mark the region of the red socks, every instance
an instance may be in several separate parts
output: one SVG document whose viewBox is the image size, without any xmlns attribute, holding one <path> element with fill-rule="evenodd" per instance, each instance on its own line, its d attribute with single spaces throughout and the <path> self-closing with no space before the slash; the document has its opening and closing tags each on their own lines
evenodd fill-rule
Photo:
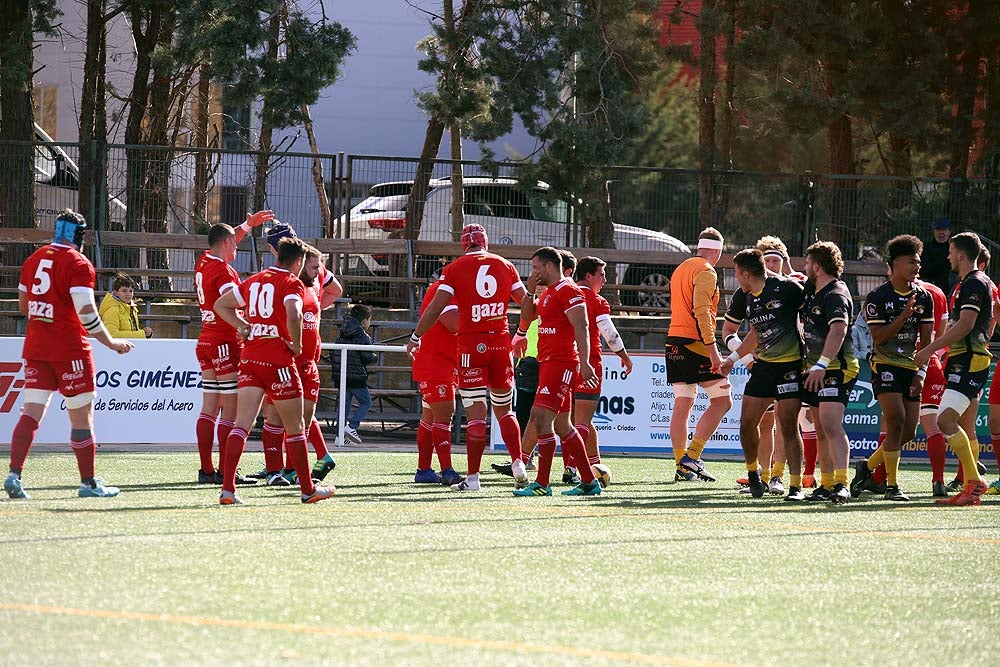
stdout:
<svg viewBox="0 0 1000 667">
<path fill-rule="evenodd" d="M 431 468 L 434 449 L 434 436 L 432 426 L 423 420 L 420 420 L 417 435 L 418 461 L 417 470 L 425 470 Z"/>
<path fill-rule="evenodd" d="M 234 425 L 233 421 L 221 418 L 217 419 L 217 438 L 219 445 L 219 466 L 221 469 L 225 454 L 225 445 L 228 439 L 228 437 Z"/>
<path fill-rule="evenodd" d="M 265 422 L 263 428 L 262 435 L 262 439 L 265 461 L 265 470 L 268 472 L 279 472 L 283 467 L 282 447 L 284 438 L 284 431 L 282 427 L 270 424 Z"/>
<path fill-rule="evenodd" d="M 595 480 L 593 472 L 587 460 L 585 445 L 579 433 L 578 433 L 574 427 L 566 437 L 562 438 L 562 449 L 564 453 L 568 453 L 570 459 L 578 470 L 582 483 L 589 484 Z"/>
<path fill-rule="evenodd" d="M 70 443 L 72 449 L 76 457 L 80 474 L 81 480 L 89 480 L 94 478 L 96 446 L 92 436 L 82 440 L 75 440 L 71 438 Z"/>
<path fill-rule="evenodd" d="M 810 476 L 814 476 L 818 455 L 818 449 L 817 436 L 815 431 L 803 431 L 802 434 L 804 461 L 804 466 L 803 475 Z"/>
<path fill-rule="evenodd" d="M 27 415 L 22 414 L 19 419 L 12 433 L 10 459 L 10 470 L 19 474 L 23 468 L 24 462 L 31 447 L 39 426 L 38 422 L 33 418 Z"/>
<path fill-rule="evenodd" d="M 215 437 L 216 425 L 216 420 L 214 416 L 205 413 L 201 413 L 196 422 L 196 437 L 201 469 L 204 473 L 211 473 L 215 470 L 212 456 Z M 220 443 L 224 440 L 220 437 Z M 220 468 L 222 463 L 220 459 Z"/>
<path fill-rule="evenodd" d="M 499 420 L 499 424 L 501 435 L 512 461 L 522 458 L 521 445 L 521 431 L 516 416 L 513 412 L 508 412 Z"/>
<path fill-rule="evenodd" d="M 482 458 L 486 445 L 486 424 L 485 420 L 471 420 L 467 423 L 466 438 L 468 465 L 467 475 L 479 474 L 480 470 Z"/>
<path fill-rule="evenodd" d="M 226 456 L 222 469 L 224 478 L 222 489 L 228 491 L 235 493 L 235 483 L 236 471 L 246 443 L 248 435 L 243 429 L 233 427 L 230 432 L 229 436 L 226 443 Z"/>
<path fill-rule="evenodd" d="M 314 418 L 308 426 L 308 440 L 314 451 L 318 459 L 322 459 L 328 455 L 328 451 L 322 431 L 318 421 Z"/>
<path fill-rule="evenodd" d="M 431 424 L 433 448 L 436 452 L 441 470 L 445 470 L 453 468 L 451 453 L 451 425 L 447 422 Z"/>
<path fill-rule="evenodd" d="M 285 445 L 288 456 L 292 461 L 298 477 L 301 493 L 305 495 L 310 495 L 315 492 L 315 487 L 313 483 L 306 445 L 306 436 L 302 433 L 286 436 Z"/>
<path fill-rule="evenodd" d="M 935 432 L 928 435 L 927 440 L 927 449 L 928 455 L 932 469 L 932 481 L 937 482 L 944 482 L 946 459 L 947 445 L 945 437 L 942 432 Z"/>
<path fill-rule="evenodd" d="M 576 424 L 575 427 L 586 447 L 586 444 L 591 434 L 590 426 L 585 424 Z M 588 452 L 588 463 L 591 465 L 595 465 L 601 463 L 601 459 L 599 449 L 598 449 L 595 455 L 591 456 Z"/>
<path fill-rule="evenodd" d="M 556 440 L 554 432 L 549 434 L 539 435 L 537 443 L 539 456 L 538 461 L 538 467 L 536 480 L 539 485 L 546 487 L 550 485 L 551 470 L 556 446 Z"/>
</svg>

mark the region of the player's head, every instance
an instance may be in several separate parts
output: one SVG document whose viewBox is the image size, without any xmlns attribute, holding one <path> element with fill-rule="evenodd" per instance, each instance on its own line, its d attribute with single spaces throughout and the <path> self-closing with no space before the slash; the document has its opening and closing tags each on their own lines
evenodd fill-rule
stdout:
<svg viewBox="0 0 1000 667">
<path fill-rule="evenodd" d="M 723 237 L 719 231 L 713 227 L 707 227 L 699 234 L 697 248 L 697 252 L 698 256 L 705 258 L 713 265 L 717 263 L 721 257 L 723 248 Z"/>
<path fill-rule="evenodd" d="M 809 246 L 806 251 L 805 271 L 809 281 L 815 284 L 817 279 L 824 276 L 838 279 L 843 272 L 844 264 L 839 247 L 834 243 L 827 241 L 820 241 Z"/>
<path fill-rule="evenodd" d="M 562 272 L 565 277 L 572 277 L 574 271 L 577 265 L 577 260 L 574 254 L 568 250 L 562 249 L 558 249 L 562 262 Z"/>
<path fill-rule="evenodd" d="M 481 225 L 473 223 L 465 226 L 462 231 L 461 238 L 461 243 L 464 251 L 466 252 L 475 247 L 486 249 L 488 246 L 488 237 L 485 228 Z"/>
<path fill-rule="evenodd" d="M 275 219 L 272 225 L 265 233 L 265 237 L 271 249 L 273 254 L 277 255 L 279 246 L 281 240 L 287 238 L 296 239 L 297 235 L 292 227 Z"/>
<path fill-rule="evenodd" d="M 607 281 L 605 272 L 606 262 L 598 257 L 588 256 L 581 259 L 576 267 L 575 278 L 578 283 L 584 283 L 591 287 L 595 292 L 600 290 Z"/>
<path fill-rule="evenodd" d="M 228 262 L 235 258 L 237 246 L 235 234 L 235 230 L 229 225 L 224 223 L 218 223 L 211 226 L 208 233 L 208 241 L 212 254 Z"/>
<path fill-rule="evenodd" d="M 82 215 L 68 208 L 63 210 L 56 219 L 55 224 L 54 243 L 71 244 L 78 248 L 82 247 L 84 239 L 84 234 L 87 227 L 87 222 L 83 215 Z"/>
<path fill-rule="evenodd" d="M 787 248 L 781 239 L 775 236 L 767 235 L 759 239 L 756 245 L 757 249 L 761 250 L 766 269 L 774 273 L 784 273 L 784 266 L 787 261 L 790 265 Z"/>
<path fill-rule="evenodd" d="M 547 246 L 536 250 L 531 259 L 532 272 L 537 275 L 539 284 L 548 286 L 558 283 L 563 276 L 562 271 L 562 257 L 557 249 Z"/>
<path fill-rule="evenodd" d="M 306 244 L 306 250 L 302 267 L 299 274 L 300 280 L 307 286 L 312 286 L 319 274 L 323 259 L 320 251 L 312 245 Z"/>
<path fill-rule="evenodd" d="M 888 242 L 885 249 L 885 255 L 890 274 L 890 278 L 895 277 L 909 282 L 915 279 L 920 270 L 920 257 L 923 247 L 922 240 L 912 235 L 898 235 Z"/>
<path fill-rule="evenodd" d="M 974 267 L 977 260 L 983 249 L 983 246 L 977 234 L 970 232 L 963 232 L 952 236 L 949 240 L 949 260 L 953 271 L 960 272 L 960 265 L 971 265 Z"/>
<path fill-rule="evenodd" d="M 991 259 L 991 255 L 989 250 L 984 245 L 977 260 L 977 268 L 982 271 L 986 271 L 990 263 Z"/>
<path fill-rule="evenodd" d="M 749 248 L 740 251 L 733 257 L 734 269 L 739 287 L 746 292 L 752 291 L 752 286 L 765 278 L 765 268 L 761 251 L 756 248 Z"/>
<path fill-rule="evenodd" d="M 279 241 L 276 256 L 276 262 L 277 266 L 288 270 L 297 275 L 301 269 L 302 264 L 306 253 L 307 244 L 299 238 L 290 238 L 286 237 Z"/>
</svg>

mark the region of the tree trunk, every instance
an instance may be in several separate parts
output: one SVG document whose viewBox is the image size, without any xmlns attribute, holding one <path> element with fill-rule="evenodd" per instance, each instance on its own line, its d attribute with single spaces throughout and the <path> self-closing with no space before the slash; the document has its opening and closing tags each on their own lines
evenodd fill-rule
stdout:
<svg viewBox="0 0 1000 667">
<path fill-rule="evenodd" d="M 698 105 L 699 109 L 699 168 L 701 172 L 699 176 L 699 220 L 702 228 L 714 224 L 713 205 L 714 196 L 713 187 L 716 145 L 715 140 L 715 99 L 717 78 L 716 65 L 716 47 L 717 27 L 716 0 L 704 0 L 701 11 L 696 22 L 700 37 L 699 81 Z"/>
<path fill-rule="evenodd" d="M 207 227 L 208 223 L 208 200 L 210 165 L 210 153 L 203 151 L 196 152 L 193 192 L 194 197 L 192 214 L 196 226 Z M 199 74 L 194 134 L 194 146 L 203 149 L 208 147 L 210 88 L 210 83 L 207 64 L 202 64 Z"/>
<path fill-rule="evenodd" d="M 259 149 L 256 159 L 254 189 L 252 204 L 253 211 L 265 210 L 267 187 L 269 169 L 269 158 L 272 148 L 273 126 L 270 116 L 270 101 L 266 95 L 262 103 Z M 267 62 L 272 63 L 277 62 L 279 46 L 281 18 L 281 12 L 275 12 L 270 19 L 267 55 Z M 251 231 L 252 248 L 257 257 L 257 266 L 262 266 L 263 257 L 256 249 L 257 228 Z"/>
<path fill-rule="evenodd" d="M 27 0 L 4 0 L 0 5 L 0 117 L 0 141 L 30 142 L 34 140 L 32 97 L 33 44 L 32 15 Z M 0 170 L 7 185 L 0 199 L 0 228 L 25 228 L 38 227 L 34 215 L 34 184 L 33 147 L 29 142 L 19 145 L 4 146 L 0 159 Z M 3 264 L 16 266 L 22 264 L 34 249 L 30 244 L 12 244 L 0 251 L 0 260 Z M 17 276 L 1 278 L 0 286 L 11 287 L 17 284 Z"/>
<path fill-rule="evenodd" d="M 908 138 L 890 131 L 889 138 L 889 146 L 888 175 L 900 178 L 895 184 L 891 204 L 893 208 L 902 208 L 909 205 L 912 192 L 911 183 L 908 179 L 912 176 L 912 169 L 911 142 Z"/>
<path fill-rule="evenodd" d="M 721 166 L 723 170 L 733 170 L 733 159 L 732 154 L 734 137 L 735 83 L 736 64 L 735 60 L 736 22 L 736 0 L 726 0 L 726 32 L 725 57 L 724 104 L 722 112 L 722 131 L 720 152 Z M 724 192 L 724 196 L 728 198 L 728 187 Z"/>
<path fill-rule="evenodd" d="M 100 55 L 103 44 L 105 0 L 87 0 L 87 30 L 83 85 L 80 98 L 80 113 L 79 136 L 80 143 L 79 162 L 79 185 L 77 210 L 96 228 L 103 228 L 102 222 L 96 219 L 96 201 L 94 194 L 96 179 L 94 171 L 96 161 L 95 142 L 98 138 L 95 129 L 95 118 L 98 95 L 104 92 L 98 90 Z"/>
<path fill-rule="evenodd" d="M 305 119 L 304 124 L 312 156 L 312 164 L 311 171 L 317 194 L 318 204 L 320 208 L 323 224 L 323 235 L 328 234 L 332 227 L 330 206 L 326 188 L 324 174 L 309 107 L 302 104 L 302 112 Z"/>
<path fill-rule="evenodd" d="M 461 162 L 463 155 L 461 132 L 459 126 L 453 125 L 450 129 L 450 142 L 452 166 L 451 181 L 452 198 L 451 209 L 451 218 L 452 240 L 459 241 L 464 224 L 464 200 L 463 177 L 463 166 Z"/>
</svg>

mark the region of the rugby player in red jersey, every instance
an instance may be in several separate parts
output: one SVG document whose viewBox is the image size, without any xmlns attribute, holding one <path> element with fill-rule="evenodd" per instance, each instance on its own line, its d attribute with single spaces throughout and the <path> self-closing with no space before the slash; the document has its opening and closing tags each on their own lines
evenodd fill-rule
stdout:
<svg viewBox="0 0 1000 667">
<path fill-rule="evenodd" d="M 584 441 L 589 464 L 593 467 L 602 465 L 597 433 L 592 422 L 601 394 L 603 373 L 601 347 L 601 336 L 607 342 L 610 349 L 620 357 L 622 366 L 621 377 L 625 380 L 632 371 L 633 363 L 611 318 L 610 304 L 599 293 L 607 281 L 605 272 L 606 262 L 596 257 L 588 256 L 578 261 L 576 268 L 577 285 L 585 297 L 588 325 L 590 353 L 589 362 L 595 373 L 595 380 L 591 383 L 579 383 L 574 389 L 573 421 L 576 429 Z M 598 474 L 597 479 L 605 486 L 608 478 Z"/>
<path fill-rule="evenodd" d="M 580 385 L 593 387 L 596 381 L 594 369 L 590 363 L 590 341 L 585 297 L 577 285 L 562 275 L 561 258 L 557 249 L 544 247 L 537 250 L 531 259 L 532 273 L 528 288 L 533 287 L 535 283 L 545 285 L 546 289 L 536 303 L 532 292 L 522 300 L 522 312 L 519 330 L 524 330 L 537 315 L 539 319 L 538 359 L 540 364 L 538 388 L 532 411 L 532 419 L 536 427 L 539 457 L 536 481 L 520 489 L 515 489 L 514 495 L 528 497 L 552 495 L 549 479 L 558 435 L 564 448 L 579 470 L 581 483 L 562 493 L 566 495 L 600 495 L 602 488 L 588 463 L 584 442 L 570 419 L 573 388 Z"/>
<path fill-rule="evenodd" d="M 417 435 L 418 464 L 414 479 L 414 483 L 438 483 L 450 486 L 462 482 L 462 477 L 454 470 L 451 459 L 451 421 L 454 414 L 455 400 L 455 388 L 458 383 L 457 333 L 458 321 L 458 306 L 449 303 L 444 309 L 435 323 L 421 338 L 421 343 L 414 356 L 412 364 L 412 376 L 420 389 L 422 400 L 422 412 Z M 439 281 L 429 286 L 422 301 L 421 313 L 425 312 L 441 285 Z M 436 450 L 441 470 L 440 475 L 431 468 L 433 454 Z"/>
<path fill-rule="evenodd" d="M 118 487 L 104 486 L 102 480 L 95 478 L 95 442 L 93 436 L 93 400 L 95 396 L 95 371 L 89 335 L 121 355 L 133 349 L 133 342 L 112 338 L 100 319 L 94 297 L 95 271 L 88 259 L 80 253 L 87 225 L 83 216 L 68 209 L 57 216 L 53 242 L 35 251 L 23 264 L 18 285 L 19 311 L 28 317 L 23 349 L 25 388 L 21 415 L 12 433 L 9 472 L 3 487 L 11 499 L 28 499 L 21 478 L 24 463 L 54 390 L 63 396 L 71 424 L 70 445 L 76 457 L 81 480 L 78 492 L 79 497 L 113 497 L 119 493 Z"/>
<path fill-rule="evenodd" d="M 235 492 L 236 469 L 251 428 L 260 410 L 264 396 L 270 398 L 281 419 L 287 435 L 285 444 L 295 464 L 303 503 L 314 503 L 331 497 L 336 490 L 332 487 L 318 487 L 313 484 L 305 443 L 302 384 L 295 359 L 302 351 L 302 305 L 305 287 L 297 276 L 304 263 L 307 245 L 298 238 L 280 241 L 276 265 L 252 276 L 237 289 L 228 291 L 215 302 L 216 314 L 234 327 L 245 340 L 240 362 L 237 416 L 226 445 L 226 457 L 223 468 L 224 478 L 219 504 L 228 505 L 241 503 Z M 244 311 L 245 319 L 237 311 L 238 307 Z"/>
<path fill-rule="evenodd" d="M 230 264 L 235 259 L 238 245 L 249 231 L 274 217 L 270 209 L 248 215 L 247 220 L 235 229 L 226 224 L 214 224 L 208 232 L 209 250 L 203 252 L 196 263 L 194 280 L 201 314 L 202 328 L 196 347 L 196 354 L 202 373 L 203 400 L 200 414 L 196 422 L 196 437 L 201 466 L 198 475 L 198 484 L 222 484 L 222 473 L 213 466 L 212 452 L 214 438 L 218 435 L 220 470 L 225 457 L 224 448 L 236 414 L 237 378 L 240 351 L 242 344 L 233 327 L 215 316 L 214 304 L 221 295 L 238 286 L 240 281 L 237 273 Z M 237 484 L 255 484 L 256 480 L 238 476 Z"/>
<path fill-rule="evenodd" d="M 487 251 L 488 239 L 484 227 L 472 223 L 463 229 L 461 241 L 465 254 L 443 268 L 439 289 L 421 316 L 407 346 L 411 358 L 420 346 L 421 337 L 429 330 L 449 303 L 457 304 L 459 312 L 458 338 L 459 346 L 459 386 L 468 421 L 466 430 L 468 469 L 466 479 L 449 487 L 457 491 L 476 491 L 480 489 L 479 473 L 487 438 L 486 422 L 488 394 L 512 463 L 515 482 L 520 487 L 527 484 L 527 475 L 521 455 L 521 430 L 511 406 L 513 395 L 513 363 L 507 311 L 510 300 L 521 301 L 526 292 L 517 271 L 509 261 Z"/>
</svg>

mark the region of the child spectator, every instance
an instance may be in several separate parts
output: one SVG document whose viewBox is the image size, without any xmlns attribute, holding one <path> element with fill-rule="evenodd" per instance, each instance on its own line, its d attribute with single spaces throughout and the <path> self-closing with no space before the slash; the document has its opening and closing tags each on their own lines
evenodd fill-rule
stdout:
<svg viewBox="0 0 1000 667">
<path fill-rule="evenodd" d="M 375 353 L 359 350 L 348 350 L 347 355 L 345 419 L 347 423 L 344 435 L 353 442 L 360 444 L 362 440 L 357 430 L 373 403 L 367 383 L 368 376 L 367 366 L 377 360 Z M 340 335 L 335 342 L 343 344 L 372 345 L 372 340 L 366 330 L 371 326 L 372 309 L 368 305 L 358 304 L 352 306 L 341 327 Z M 333 385 L 339 387 L 340 377 L 340 365 L 341 351 L 334 350 L 332 356 Z M 358 405 L 352 414 L 351 407 L 356 398 Z"/>
<path fill-rule="evenodd" d="M 112 291 L 104 296 L 99 309 L 99 315 L 113 338 L 151 338 L 153 334 L 151 327 L 139 328 L 138 308 L 133 301 L 134 292 L 136 285 L 133 279 L 123 272 L 118 272 L 113 276 Z"/>
</svg>

